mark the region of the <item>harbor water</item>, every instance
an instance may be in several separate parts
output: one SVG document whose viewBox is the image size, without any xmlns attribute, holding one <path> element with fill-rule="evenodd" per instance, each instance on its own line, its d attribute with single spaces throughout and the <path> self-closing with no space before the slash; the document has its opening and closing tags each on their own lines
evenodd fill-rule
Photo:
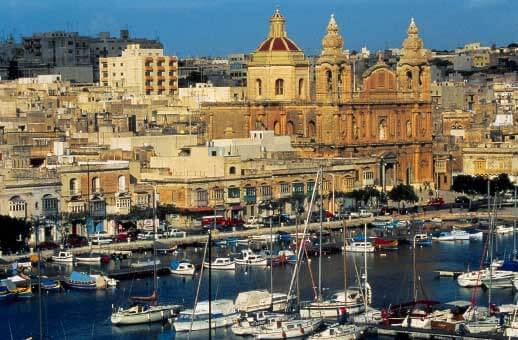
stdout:
<svg viewBox="0 0 518 340">
<path fill-rule="evenodd" d="M 129 296 L 150 294 L 153 286 L 152 277 L 122 280 L 117 288 L 93 291 L 67 291 L 43 294 L 42 301 L 43 328 L 46 339 L 160 339 L 187 338 L 186 334 L 176 334 L 172 326 L 159 324 L 118 327 L 112 326 L 109 319 L 112 307 L 127 303 Z M 474 290 L 459 287 L 454 279 L 448 277 L 438 278 L 435 270 L 449 270 L 454 271 L 479 268 L 484 241 L 434 242 L 432 246 L 417 248 L 415 252 L 419 298 L 446 302 L 456 300 L 471 300 Z M 368 280 L 373 290 L 373 306 L 382 307 L 412 300 L 413 252 L 409 245 L 401 245 L 399 250 L 367 254 Z M 39 337 L 39 305 L 37 293 L 33 298 L 0 303 L 0 339 L 24 339 L 30 336 Z M 235 298 L 239 292 L 254 289 L 270 289 L 270 268 L 247 268 L 238 266 L 235 271 L 212 271 L 212 298 Z M 180 303 L 188 307 L 193 307 L 198 277 L 182 277 L 171 275 L 165 275 L 158 278 L 159 300 L 164 303 Z M 343 289 L 344 276 L 343 267 L 343 254 L 325 255 L 322 260 L 322 287 L 325 294 Z M 301 300 L 311 300 L 314 296 L 313 282 L 318 285 L 318 257 L 314 257 L 302 264 L 299 281 Z M 294 269 L 293 265 L 274 267 L 273 274 L 274 292 L 287 292 Z M 364 254 L 347 253 L 348 285 L 357 285 L 357 277 L 363 272 Z M 201 260 L 203 249 L 187 248 L 184 253 L 159 257 L 163 264 L 177 258 L 188 258 L 198 264 Z M 492 293 L 492 302 L 496 304 L 515 303 L 515 298 L 513 289 L 495 289 Z M 497 253 L 502 257 L 512 253 L 513 239 L 512 235 L 497 238 Z M 73 269 L 70 265 L 46 264 L 46 271 L 66 273 Z M 488 291 L 479 287 L 476 291 L 476 303 L 482 305 L 488 305 Z M 208 299 L 208 278 L 205 271 L 199 297 L 200 301 Z M 223 247 L 213 247 L 213 257 L 228 255 L 234 249 Z M 214 332 L 214 338 L 235 338 L 229 328 Z M 108 268 L 98 266 L 78 268 L 83 271 L 113 269 L 116 263 L 110 263 Z M 193 333 L 190 338 L 207 338 L 207 332 Z M 309 273 L 308 264 L 313 274 Z"/>
</svg>

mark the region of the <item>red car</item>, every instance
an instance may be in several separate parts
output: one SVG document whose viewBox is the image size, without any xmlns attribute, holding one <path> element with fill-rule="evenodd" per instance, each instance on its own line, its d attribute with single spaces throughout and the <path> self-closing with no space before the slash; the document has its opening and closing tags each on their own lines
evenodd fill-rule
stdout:
<svg viewBox="0 0 518 340">
<path fill-rule="evenodd" d="M 445 202 L 443 198 L 441 197 L 437 197 L 439 198 L 433 198 L 429 200 L 428 205 L 431 206 L 441 206 L 445 204 Z"/>
</svg>

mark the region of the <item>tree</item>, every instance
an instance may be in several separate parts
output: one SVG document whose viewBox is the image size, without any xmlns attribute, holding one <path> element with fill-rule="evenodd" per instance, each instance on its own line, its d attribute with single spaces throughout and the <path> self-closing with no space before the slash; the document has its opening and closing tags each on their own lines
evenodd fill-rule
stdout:
<svg viewBox="0 0 518 340">
<path fill-rule="evenodd" d="M 496 177 L 492 179 L 491 178 L 490 186 L 491 192 L 492 194 L 497 193 L 502 193 L 514 189 L 514 186 L 510 180 L 508 174 L 504 173 L 501 174 L 500 174 Z"/>
<path fill-rule="evenodd" d="M 26 244 L 25 240 L 30 236 L 31 229 L 31 225 L 26 221 L 21 219 L 17 219 L 6 216 L 0 215 L 0 224 L 2 227 L 2 232 L 0 238 L 0 247 L 4 252 L 7 251 L 15 252 L 23 249 Z"/>
<path fill-rule="evenodd" d="M 389 198 L 393 201 L 398 202 L 398 208 L 401 201 L 414 202 L 418 201 L 418 197 L 414 190 L 414 189 L 411 185 L 399 184 L 391 190 L 388 194 Z"/>
</svg>

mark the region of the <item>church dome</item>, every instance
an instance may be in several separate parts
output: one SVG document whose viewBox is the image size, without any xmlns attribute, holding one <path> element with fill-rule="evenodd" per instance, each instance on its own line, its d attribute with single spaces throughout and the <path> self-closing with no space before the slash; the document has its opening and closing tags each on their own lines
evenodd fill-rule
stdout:
<svg viewBox="0 0 518 340">
<path fill-rule="evenodd" d="M 419 31 L 417 26 L 414 20 L 414 18 L 412 18 L 409 26 L 407 31 L 408 37 L 404 40 L 403 44 L 403 48 L 410 50 L 416 50 L 421 49 L 425 46 L 422 40 L 419 35 Z"/>
<path fill-rule="evenodd" d="M 285 30 L 285 19 L 282 15 L 278 9 L 277 9 L 270 19 L 270 28 L 268 37 L 260 44 L 256 51 L 259 52 L 285 51 L 298 52 L 303 52 L 291 39 L 287 37 L 287 34 Z"/>
<path fill-rule="evenodd" d="M 332 14 L 329 22 L 327 28 L 327 32 L 322 40 L 322 44 L 324 51 L 341 51 L 343 47 L 343 39 L 340 34 L 338 26 L 335 19 L 334 14 Z"/>
</svg>

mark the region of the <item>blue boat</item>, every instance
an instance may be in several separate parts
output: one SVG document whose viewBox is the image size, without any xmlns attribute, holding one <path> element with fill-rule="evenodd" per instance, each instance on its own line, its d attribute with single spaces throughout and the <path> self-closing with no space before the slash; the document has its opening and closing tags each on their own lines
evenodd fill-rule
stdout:
<svg viewBox="0 0 518 340">
<path fill-rule="evenodd" d="M 0 302 L 7 301 L 11 301 L 15 299 L 17 295 L 16 292 L 9 290 L 8 286 L 2 285 L 0 287 Z"/>
<path fill-rule="evenodd" d="M 61 284 L 59 281 L 50 279 L 42 279 L 41 282 L 41 289 L 46 291 L 49 292 L 56 292 L 61 290 Z"/>
<path fill-rule="evenodd" d="M 87 274 L 80 272 L 74 272 L 76 271 L 72 272 L 68 280 L 67 279 L 67 283 L 72 289 L 87 290 L 94 290 L 97 288 L 96 285 L 96 279 Z"/>
</svg>

